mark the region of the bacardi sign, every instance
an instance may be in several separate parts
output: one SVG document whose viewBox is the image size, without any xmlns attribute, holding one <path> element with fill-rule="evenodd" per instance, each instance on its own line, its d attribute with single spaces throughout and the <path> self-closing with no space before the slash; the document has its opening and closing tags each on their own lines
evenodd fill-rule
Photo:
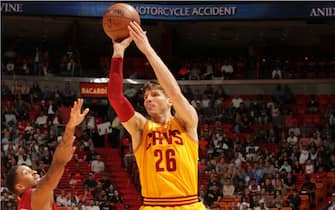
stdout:
<svg viewBox="0 0 335 210">
<path fill-rule="evenodd" d="M 87 83 L 80 83 L 80 95 L 83 97 L 107 97 L 107 84 L 103 83 L 105 84 Z"/>
</svg>

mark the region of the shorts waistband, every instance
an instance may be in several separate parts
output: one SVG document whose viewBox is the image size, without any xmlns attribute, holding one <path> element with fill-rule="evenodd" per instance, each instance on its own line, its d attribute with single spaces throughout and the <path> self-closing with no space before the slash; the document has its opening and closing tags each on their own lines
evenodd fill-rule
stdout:
<svg viewBox="0 0 335 210">
<path fill-rule="evenodd" d="M 198 202 L 199 200 L 197 195 L 189 195 L 191 196 L 173 197 L 163 197 L 158 198 L 152 197 L 144 197 L 143 201 L 143 205 L 146 206 L 161 206 L 163 207 L 180 206 L 193 204 Z"/>
</svg>

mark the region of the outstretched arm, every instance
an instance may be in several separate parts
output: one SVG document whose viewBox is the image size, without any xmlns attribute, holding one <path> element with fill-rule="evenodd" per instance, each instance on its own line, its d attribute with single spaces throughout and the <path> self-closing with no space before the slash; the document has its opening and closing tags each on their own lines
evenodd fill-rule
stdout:
<svg viewBox="0 0 335 210">
<path fill-rule="evenodd" d="M 81 110 L 83 103 L 83 99 L 79 99 L 75 101 L 73 106 L 71 109 L 70 118 L 66 126 L 62 139 L 59 143 L 54 153 L 52 162 L 45 176 L 41 178 L 40 182 L 38 184 L 33 192 L 33 197 L 32 195 L 33 204 L 31 205 L 37 206 L 34 204 L 42 204 L 48 199 L 50 195 L 57 186 L 63 174 L 65 166 L 71 159 L 75 148 L 73 146 L 74 138 L 75 140 L 74 134 L 76 126 L 80 124 L 85 118 L 90 109 L 86 108 L 82 113 Z"/>
<path fill-rule="evenodd" d="M 130 36 L 134 41 L 139 50 L 145 55 L 151 65 L 160 84 L 165 91 L 172 102 L 173 106 L 176 111 L 176 117 L 181 120 L 187 129 L 193 129 L 197 127 L 198 117 L 196 111 L 193 107 L 184 96 L 176 80 L 173 75 L 168 68 L 157 54 L 150 44 L 147 37 L 146 33 L 142 29 L 137 23 L 133 21 L 128 28 L 129 28 Z"/>
<path fill-rule="evenodd" d="M 113 41 L 113 55 L 111 63 L 108 86 L 107 93 L 108 91 L 108 98 L 111 105 L 117 114 L 122 124 L 131 135 L 133 138 L 133 144 L 135 149 L 139 143 L 139 134 L 140 136 L 139 130 L 143 127 L 145 119 L 142 115 L 136 112 L 131 104 L 128 99 L 124 96 L 123 91 L 123 60 L 125 49 L 128 47 L 132 40 L 131 38 L 127 38 L 121 42 L 117 42 Z"/>
</svg>

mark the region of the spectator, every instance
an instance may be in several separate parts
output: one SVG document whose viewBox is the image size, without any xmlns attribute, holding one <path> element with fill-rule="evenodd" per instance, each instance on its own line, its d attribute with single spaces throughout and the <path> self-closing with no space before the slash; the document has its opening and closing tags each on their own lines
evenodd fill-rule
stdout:
<svg viewBox="0 0 335 210">
<path fill-rule="evenodd" d="M 92 199 L 88 201 L 88 204 L 82 206 L 82 210 L 100 210 L 99 205 Z"/>
<path fill-rule="evenodd" d="M 308 112 L 311 113 L 315 113 L 319 112 L 319 102 L 317 101 L 315 96 L 313 96 L 315 95 L 311 96 L 310 102 L 309 100 L 306 105 L 307 109 Z"/>
<path fill-rule="evenodd" d="M 35 48 L 34 59 L 33 74 L 35 75 L 39 75 L 41 71 L 41 53 L 39 49 L 40 48 Z"/>
<path fill-rule="evenodd" d="M 223 66 L 222 64 L 220 71 L 221 69 L 222 76 L 223 74 L 224 79 L 230 80 L 232 77 L 233 71 L 234 73 L 234 69 L 233 67 L 228 60 L 226 60 L 223 62 Z"/>
<path fill-rule="evenodd" d="M 284 160 L 284 162 L 282 166 L 280 167 L 279 171 L 285 170 L 285 172 L 291 172 L 292 171 L 291 166 L 290 164 L 289 166 L 288 160 Z"/>
<path fill-rule="evenodd" d="M 271 195 L 275 194 L 275 189 L 272 183 L 272 182 L 271 178 L 265 178 L 264 188 L 266 193 L 271 194 Z"/>
<path fill-rule="evenodd" d="M 116 210 L 119 204 L 120 205 L 122 202 L 123 204 L 123 197 L 120 195 L 118 190 L 114 190 L 114 193 L 110 200 L 113 204 L 112 203 L 113 207 L 112 210 L 116 209 L 114 210 Z"/>
<path fill-rule="evenodd" d="M 223 197 L 227 198 L 232 197 L 234 196 L 235 188 L 233 184 L 232 179 L 227 179 L 224 181 L 223 188 Z"/>
<path fill-rule="evenodd" d="M 100 155 L 96 155 L 95 158 L 96 159 L 91 162 L 91 171 L 95 173 L 100 173 L 104 172 L 105 168 L 105 164 L 104 163 L 101 159 L 101 156 Z"/>
<path fill-rule="evenodd" d="M 282 79 L 282 73 L 279 67 L 277 66 L 273 69 L 272 74 L 272 79 Z"/>
<path fill-rule="evenodd" d="M 298 144 L 298 140 L 297 136 L 295 136 L 294 132 L 291 132 L 289 136 L 287 138 L 287 143 L 288 143 L 290 147 L 292 147 Z"/>
<path fill-rule="evenodd" d="M 91 172 L 90 172 L 87 179 L 84 181 L 84 187 L 92 190 L 97 186 L 97 183 L 94 177 L 94 174 Z"/>
<path fill-rule="evenodd" d="M 274 199 L 273 203 L 274 202 L 273 206 L 276 208 L 280 208 L 278 209 L 282 208 L 283 198 L 282 193 L 281 195 L 281 191 L 277 190 L 276 189 Z"/>
<path fill-rule="evenodd" d="M 305 173 L 308 177 L 308 175 L 312 175 L 313 174 L 315 169 L 313 168 L 315 167 L 314 164 L 311 159 L 309 159 L 306 161 L 305 168 Z"/>
<path fill-rule="evenodd" d="M 285 190 L 288 192 L 293 190 L 296 186 L 296 181 L 294 177 L 291 172 L 288 172 L 284 178 L 283 177 L 283 182 Z"/>
<path fill-rule="evenodd" d="M 209 62 L 208 61 L 205 65 L 205 71 L 201 76 L 202 79 L 205 80 L 211 80 L 213 77 L 214 70 L 213 69 L 213 65 Z"/>
<path fill-rule="evenodd" d="M 32 166 L 32 162 L 29 155 L 26 153 L 26 151 L 21 152 L 24 154 L 20 154 L 18 157 L 18 161 L 17 164 L 20 165 L 26 165 L 30 167 Z"/>
<path fill-rule="evenodd" d="M 70 207 L 74 207 L 78 205 L 80 200 L 79 199 L 77 195 L 73 194 L 73 192 L 71 191 L 69 191 L 66 197 L 67 199 L 67 206 Z"/>
<path fill-rule="evenodd" d="M 65 194 L 65 190 L 63 189 L 59 192 L 61 193 L 57 195 L 56 198 L 56 202 L 57 206 L 60 206 L 67 207 L 68 201 Z"/>
<path fill-rule="evenodd" d="M 107 174 L 106 172 L 102 174 L 102 178 L 98 181 L 102 184 L 103 189 L 108 189 L 112 183 L 109 177 L 108 172 Z"/>
<path fill-rule="evenodd" d="M 332 195 L 329 200 L 327 205 L 321 209 L 324 210 L 335 210 L 335 193 L 332 193 Z"/>
<path fill-rule="evenodd" d="M 304 183 L 302 184 L 300 193 L 304 195 L 308 195 L 309 199 L 309 200 L 311 207 L 315 207 L 315 201 L 314 203 L 315 197 L 315 193 L 316 187 L 315 183 L 311 182 L 310 175 L 307 175 L 306 174 Z"/>
<path fill-rule="evenodd" d="M 44 111 L 41 111 L 39 116 L 36 118 L 35 123 L 36 125 L 41 126 L 46 125 L 47 123 L 48 116 L 46 115 Z"/>
<path fill-rule="evenodd" d="M 309 146 L 307 145 L 302 145 L 302 148 L 300 149 L 299 160 L 299 164 L 303 165 L 307 161 L 310 156 L 309 150 Z"/>
<path fill-rule="evenodd" d="M 301 198 L 299 196 L 298 190 L 295 188 L 293 191 L 293 193 L 289 195 L 287 200 L 286 201 L 288 206 L 292 208 L 292 210 L 299 210 L 299 207 L 301 202 Z"/>
<path fill-rule="evenodd" d="M 238 108 L 239 108 L 241 103 L 243 103 L 243 99 L 239 96 L 238 95 L 232 98 L 232 104 L 233 108 L 237 109 Z"/>
<path fill-rule="evenodd" d="M 201 72 L 198 64 L 193 64 L 190 71 L 188 79 L 191 80 L 200 80 L 200 72 Z"/>
<path fill-rule="evenodd" d="M 178 75 L 180 80 L 186 80 L 184 79 L 188 78 L 190 70 L 189 72 L 189 70 L 188 66 L 184 64 L 178 71 Z"/>
<path fill-rule="evenodd" d="M 251 179 L 251 181 L 248 187 L 249 190 L 251 194 L 256 195 L 260 193 L 261 192 L 261 188 L 260 185 L 257 184 L 256 179 Z"/>
</svg>

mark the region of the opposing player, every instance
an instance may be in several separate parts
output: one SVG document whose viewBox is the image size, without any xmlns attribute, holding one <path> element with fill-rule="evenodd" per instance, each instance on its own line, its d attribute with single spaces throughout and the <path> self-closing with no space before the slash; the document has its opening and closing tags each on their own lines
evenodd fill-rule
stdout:
<svg viewBox="0 0 335 210">
<path fill-rule="evenodd" d="M 204 205 L 198 200 L 198 177 L 198 139 L 197 132 L 198 116 L 195 110 L 184 96 L 173 75 L 151 46 L 149 42 L 146 34 L 136 22 L 131 22 L 129 27 L 130 37 L 120 42 L 113 42 L 114 49 L 108 87 L 108 96 L 111 104 L 123 125 L 131 135 L 134 153 L 140 174 L 140 179 L 142 190 L 142 195 L 144 199 L 142 209 L 148 209 L 164 207 L 173 207 L 176 209 L 205 209 Z M 123 63 L 124 51 L 128 47 L 132 40 L 133 40 L 138 48 L 146 57 L 151 65 L 159 82 L 149 82 L 144 85 L 144 106 L 151 119 L 146 119 L 143 115 L 135 111 L 133 107 L 123 94 L 123 68 Z M 172 105 L 177 113 L 173 116 L 171 112 Z"/>
<path fill-rule="evenodd" d="M 87 107 L 82 113 L 81 110 L 83 103 L 83 99 L 77 99 L 71 109 L 70 118 L 65 128 L 65 132 L 54 153 L 52 162 L 46 174 L 41 179 L 39 174 L 34 170 L 27 166 L 23 165 L 14 166 L 9 170 L 7 178 L 7 185 L 9 190 L 17 196 L 18 200 L 18 210 L 55 210 L 57 207 L 54 202 L 54 190 L 57 186 L 63 174 L 65 166 L 72 158 L 74 150 L 73 143 L 75 139 L 74 134 L 76 126 L 82 122 L 89 111 Z"/>
</svg>

